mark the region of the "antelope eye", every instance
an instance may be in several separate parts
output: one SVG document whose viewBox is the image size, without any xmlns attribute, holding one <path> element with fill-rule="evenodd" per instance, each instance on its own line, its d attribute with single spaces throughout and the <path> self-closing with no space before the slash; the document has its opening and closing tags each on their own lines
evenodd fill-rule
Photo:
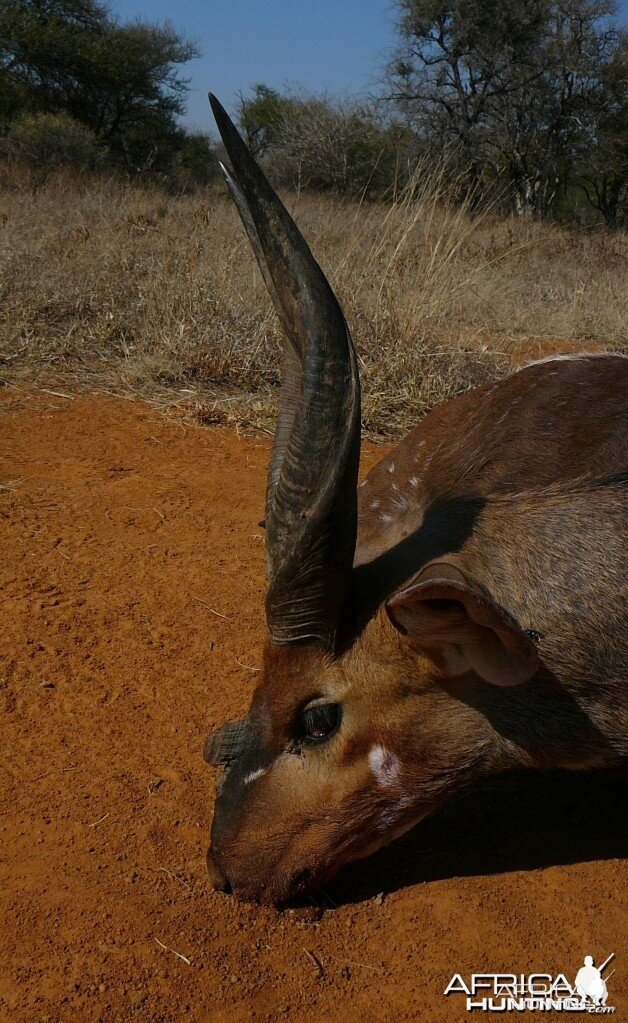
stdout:
<svg viewBox="0 0 628 1023">
<path fill-rule="evenodd" d="M 309 742 L 320 742 L 329 739 L 339 727 L 342 714 L 340 704 L 334 703 L 314 705 L 304 710 L 299 720 L 299 738 Z"/>
</svg>

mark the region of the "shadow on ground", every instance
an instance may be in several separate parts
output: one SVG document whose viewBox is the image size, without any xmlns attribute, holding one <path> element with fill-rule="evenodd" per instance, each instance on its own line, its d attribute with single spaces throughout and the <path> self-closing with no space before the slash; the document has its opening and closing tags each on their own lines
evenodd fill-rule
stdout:
<svg viewBox="0 0 628 1023">
<path fill-rule="evenodd" d="M 579 862 L 622 858 L 628 854 L 628 784 L 625 778 L 598 774 L 580 775 L 563 772 L 538 773 L 518 772 L 476 786 L 466 791 L 423 822 L 397 842 L 369 858 L 349 866 L 325 888 L 326 905 L 361 902 L 380 893 L 387 894 L 419 883 L 463 876 L 497 874 Z"/>
</svg>

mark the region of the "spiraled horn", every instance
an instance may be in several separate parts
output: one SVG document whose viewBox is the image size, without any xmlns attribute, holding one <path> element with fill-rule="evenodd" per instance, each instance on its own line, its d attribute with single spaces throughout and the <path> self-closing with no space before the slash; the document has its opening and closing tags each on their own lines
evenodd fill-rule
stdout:
<svg viewBox="0 0 628 1023">
<path fill-rule="evenodd" d="M 221 104 L 210 94 L 210 103 L 233 170 L 222 169 L 252 245 L 263 276 L 288 339 L 278 419 L 269 469 L 266 503 L 267 619 L 272 644 L 312 643 L 332 650 L 350 582 L 357 530 L 357 477 L 360 441 L 360 388 L 355 352 L 341 308 L 329 284 L 295 224 L 244 143 Z"/>
</svg>

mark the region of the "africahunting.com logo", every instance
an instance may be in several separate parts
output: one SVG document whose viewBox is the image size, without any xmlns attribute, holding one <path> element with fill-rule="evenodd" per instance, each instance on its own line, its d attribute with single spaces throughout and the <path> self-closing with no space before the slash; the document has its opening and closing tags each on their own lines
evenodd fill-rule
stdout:
<svg viewBox="0 0 628 1023">
<path fill-rule="evenodd" d="M 552 975 L 543 973 L 523 974 L 505 974 L 473 973 L 466 981 L 461 974 L 454 974 L 444 991 L 445 996 L 466 996 L 466 1011 L 478 1010 L 492 1012 L 519 1011 L 523 1010 L 576 1012 L 594 1014 L 613 1014 L 616 1008 L 607 1004 L 608 994 L 607 982 L 613 974 L 614 969 L 604 978 L 602 973 L 614 957 L 612 952 L 600 966 L 596 966 L 591 955 L 585 956 L 583 964 L 577 972 L 573 985 L 567 979 L 565 974 Z"/>
</svg>

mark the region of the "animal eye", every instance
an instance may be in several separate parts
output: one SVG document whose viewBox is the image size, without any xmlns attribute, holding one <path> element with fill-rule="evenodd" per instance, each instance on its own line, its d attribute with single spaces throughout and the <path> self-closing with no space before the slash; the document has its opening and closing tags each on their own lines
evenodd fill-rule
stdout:
<svg viewBox="0 0 628 1023">
<path fill-rule="evenodd" d="M 336 703 L 328 703 L 326 704 L 318 704 L 308 708 L 303 711 L 299 720 L 299 738 L 311 742 L 320 742 L 330 738 L 339 726 L 342 714 L 340 705 Z"/>
</svg>

